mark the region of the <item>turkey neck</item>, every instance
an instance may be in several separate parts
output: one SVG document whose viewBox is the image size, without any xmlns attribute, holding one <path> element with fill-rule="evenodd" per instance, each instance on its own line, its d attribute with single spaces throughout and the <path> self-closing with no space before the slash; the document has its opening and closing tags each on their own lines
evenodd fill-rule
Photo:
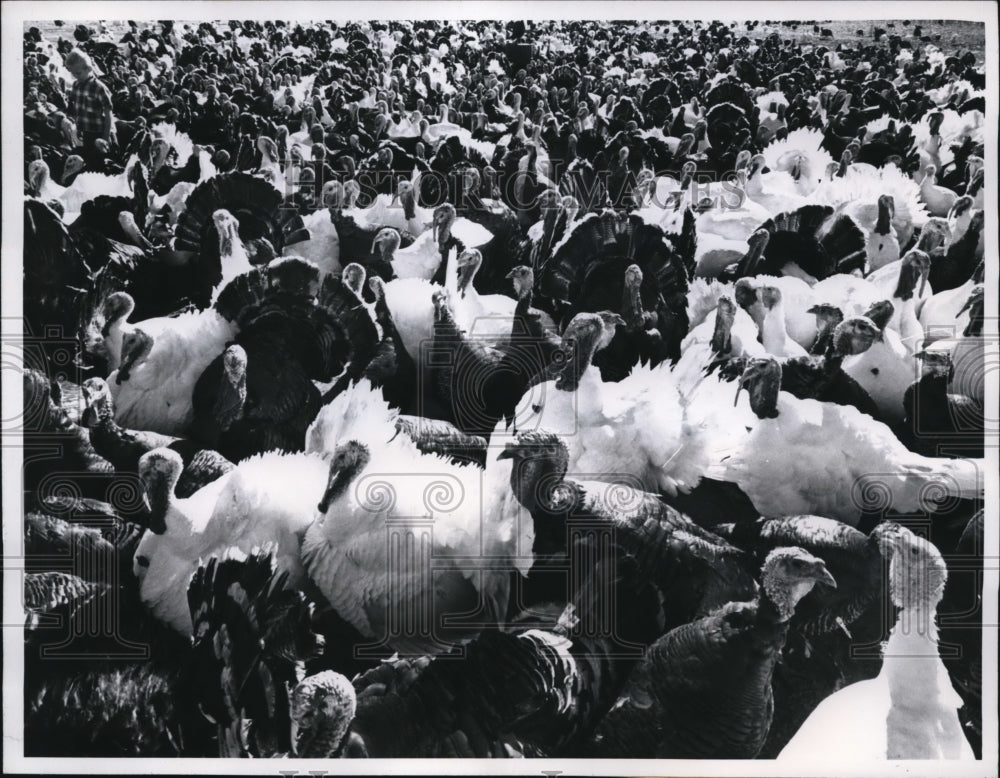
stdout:
<svg viewBox="0 0 1000 778">
<path fill-rule="evenodd" d="M 220 383 L 219 391 L 213 409 L 215 417 L 222 431 L 227 431 L 233 423 L 239 420 L 242 416 L 246 399 L 246 375 L 244 372 L 235 384 L 231 381 L 228 375 L 224 375 L 223 379 Z"/>
<path fill-rule="evenodd" d="M 900 305 L 895 301 L 911 301 L 914 296 L 918 282 L 920 281 L 921 275 L 920 271 L 915 265 L 905 265 L 901 269 L 896 287 L 893 294 L 893 304 L 898 307 Z"/>
<path fill-rule="evenodd" d="M 541 245 L 541 257 L 545 257 L 551 244 L 557 221 L 560 215 L 561 209 L 556 207 L 545 208 L 543 220 L 543 235 Z"/>
<path fill-rule="evenodd" d="M 232 256 L 234 251 L 234 237 L 231 229 L 226 228 L 219 232 L 219 252 L 222 257 Z"/>
<path fill-rule="evenodd" d="M 753 275 L 754 271 L 762 259 L 768 240 L 761 237 L 751 241 L 750 249 L 740 262 L 738 268 L 739 275 Z"/>
<path fill-rule="evenodd" d="M 163 534 L 171 529 L 167 522 L 170 504 L 180 474 L 179 472 L 170 477 L 160 474 L 151 482 L 146 484 L 146 493 L 149 505 L 149 527 L 155 534 Z"/>
<path fill-rule="evenodd" d="M 408 194 L 401 198 L 400 199 L 403 205 L 404 219 L 411 220 L 415 218 L 415 195 L 411 194 Z"/>
<path fill-rule="evenodd" d="M 985 178 L 981 175 L 975 175 L 968 183 L 965 194 L 971 196 L 975 196 L 983 189 Z"/>
<path fill-rule="evenodd" d="M 566 467 L 551 457 L 537 456 L 515 460 L 510 479 L 511 488 L 521 505 L 532 514 L 537 510 L 550 511 L 556 502 L 556 490 L 563 483 Z"/>
<path fill-rule="evenodd" d="M 440 311 L 436 316 L 433 326 L 435 337 L 440 330 L 450 338 L 461 339 L 463 334 L 455 322 L 453 313 L 448 306 L 443 306 Z"/>
<path fill-rule="evenodd" d="M 593 359 L 597 349 L 599 334 L 582 335 L 576 339 L 571 352 L 567 357 L 565 365 L 557 382 L 556 388 L 564 391 L 573 392 L 578 388 Z"/>
<path fill-rule="evenodd" d="M 963 235 L 952 243 L 948 251 L 947 259 L 954 262 L 953 257 L 956 253 L 962 259 L 961 266 L 965 269 L 968 265 L 968 277 L 973 274 L 975 265 L 978 261 L 975 256 L 983 225 L 983 219 L 973 219 Z"/>
<path fill-rule="evenodd" d="M 984 306 L 982 302 L 976 302 L 971 306 L 969 322 L 963 332 L 963 336 L 968 337 L 981 337 L 983 332 L 984 318 Z"/>
<path fill-rule="evenodd" d="M 528 320 L 530 316 L 530 308 L 532 301 L 533 293 L 531 287 L 520 293 L 515 308 L 511 334 L 512 338 L 521 337 L 532 335 L 530 324 Z"/>
<path fill-rule="evenodd" d="M 833 356 L 834 348 L 833 332 L 840 321 L 830 318 L 822 318 L 819 324 L 816 337 L 810 349 L 810 354 L 815 355 L 824 355 L 828 360 Z"/>
<path fill-rule="evenodd" d="M 408 353 L 406 350 L 404 342 L 389 313 L 386 306 L 386 316 L 384 322 L 380 321 L 383 328 L 383 336 L 388 335 L 393 347 L 395 354 L 395 361 L 402 366 L 408 359 Z"/>
<path fill-rule="evenodd" d="M 320 513 L 326 513 L 330 505 L 345 493 L 358 474 L 368 464 L 364 462 L 357 462 L 352 465 L 330 474 L 326 489 L 318 506 Z"/>
<path fill-rule="evenodd" d="M 395 329 L 391 314 L 385 299 L 384 293 L 380 293 L 377 298 L 374 308 L 377 322 L 383 331 L 383 337 L 387 336 L 391 337 L 394 342 L 398 339 L 398 334 Z"/>
<path fill-rule="evenodd" d="M 777 302 L 770 309 L 765 311 L 761 331 L 762 344 L 769 353 L 774 353 L 778 351 L 783 351 L 787 338 L 783 302 Z"/>
<path fill-rule="evenodd" d="M 937 682 L 943 670 L 938 648 L 938 637 L 935 614 L 936 607 L 929 603 L 921 603 L 900 611 L 885 648 L 882 672 L 887 676 L 893 707 L 926 708 L 929 692 L 933 689 L 935 696 L 942 691 Z"/>
<path fill-rule="evenodd" d="M 644 311 L 640 293 L 640 287 L 636 284 L 626 284 L 623 296 L 622 312 L 626 321 L 630 327 L 641 327 L 644 316 Z"/>
<path fill-rule="evenodd" d="M 732 678 L 733 685 L 725 692 L 729 699 L 742 700 L 761 707 L 761 712 L 771 706 L 767 703 L 772 699 L 772 685 L 774 670 L 786 643 L 790 623 L 787 612 L 781 603 L 775 601 L 766 591 L 762 590 L 758 597 L 754 625 L 745 631 L 739 641 L 741 645 L 741 673 L 738 679 Z M 770 719 L 759 723 L 760 748 L 771 726 Z M 753 757 L 748 753 L 747 758 Z"/>
<path fill-rule="evenodd" d="M 716 316 L 715 324 L 713 334 L 710 345 L 714 353 L 719 354 L 729 354 L 732 349 L 732 345 L 731 332 L 735 317 L 734 313 L 727 310 L 718 310 Z"/>
<path fill-rule="evenodd" d="M 794 614 L 794 595 L 783 581 L 777 590 L 762 587 L 758 602 L 753 641 L 757 649 L 766 657 L 766 661 L 760 663 L 760 673 L 759 680 L 769 683 L 774 665 L 785 644 L 791 618 Z"/>
<path fill-rule="evenodd" d="M 93 403 L 93 409 L 98 422 L 90 428 L 90 439 L 95 448 L 101 451 L 111 451 L 125 443 L 125 431 L 115 421 L 111 404 L 107 397 L 103 397 Z"/>
<path fill-rule="evenodd" d="M 915 392 L 914 399 L 919 401 L 915 410 L 922 428 L 931 429 L 938 428 L 941 422 L 951 422 L 949 408 L 950 401 L 948 389 L 951 380 L 949 376 L 936 371 L 931 370 L 925 372 L 918 381 L 913 384 L 911 390 Z"/>
<path fill-rule="evenodd" d="M 878 216 L 874 230 L 877 233 L 881 235 L 885 235 L 889 234 L 891 222 L 889 208 L 879 203 Z"/>
</svg>

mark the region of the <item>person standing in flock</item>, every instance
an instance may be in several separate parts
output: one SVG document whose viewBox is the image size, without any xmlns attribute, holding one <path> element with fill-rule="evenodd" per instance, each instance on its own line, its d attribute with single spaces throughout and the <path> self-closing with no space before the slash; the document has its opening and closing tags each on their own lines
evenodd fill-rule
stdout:
<svg viewBox="0 0 1000 778">
<path fill-rule="evenodd" d="M 94 73 L 92 60 L 86 53 L 74 48 L 66 55 L 64 64 L 75 80 L 69 94 L 68 113 L 76 125 L 77 135 L 82 145 L 84 159 L 90 163 L 96 156 L 105 156 L 97 146 L 97 140 L 102 140 L 109 144 L 113 142 L 116 134 L 112 106 L 112 97 L 109 89 Z"/>
</svg>

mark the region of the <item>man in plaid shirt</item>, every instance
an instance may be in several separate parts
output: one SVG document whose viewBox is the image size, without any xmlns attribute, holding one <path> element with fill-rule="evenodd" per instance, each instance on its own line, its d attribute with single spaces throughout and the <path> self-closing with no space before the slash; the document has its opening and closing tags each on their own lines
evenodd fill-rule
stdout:
<svg viewBox="0 0 1000 778">
<path fill-rule="evenodd" d="M 74 49 L 65 56 L 65 65 L 76 81 L 69 92 L 68 113 L 76 124 L 77 134 L 81 140 L 85 159 L 99 153 L 95 147 L 98 138 L 110 143 L 116 135 L 110 90 L 94 75 L 91 58 L 84 52 Z"/>
</svg>

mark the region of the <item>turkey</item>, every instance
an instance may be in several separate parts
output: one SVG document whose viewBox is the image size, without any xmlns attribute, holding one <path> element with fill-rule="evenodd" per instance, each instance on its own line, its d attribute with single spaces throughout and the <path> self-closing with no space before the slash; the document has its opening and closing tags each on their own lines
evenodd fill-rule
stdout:
<svg viewBox="0 0 1000 778">
<path fill-rule="evenodd" d="M 840 728 L 848 728 L 857 747 L 847 755 L 838 750 L 837 759 L 876 761 L 908 759 L 974 759 L 973 753 L 961 727 L 957 712 L 963 703 L 955 691 L 939 654 L 936 610 L 944 591 L 948 571 L 939 551 L 926 540 L 900 526 L 890 541 L 886 554 L 889 561 L 888 588 L 893 604 L 901 609 L 884 650 L 883 668 L 877 678 L 845 687 L 822 702 L 779 755 L 779 760 L 797 760 L 804 764 L 820 763 L 816 760 L 831 758 L 816 733 L 825 732 L 830 722 L 837 721 Z"/>
<path fill-rule="evenodd" d="M 710 316 L 692 329 L 681 345 L 682 356 L 672 368 L 682 395 L 687 396 L 701 380 L 703 372 L 722 362 L 743 357 L 763 357 L 766 352 L 758 340 L 758 331 L 753 321 L 745 311 L 738 307 L 729 295 L 723 294 L 718 297 L 715 314 Z"/>
<path fill-rule="evenodd" d="M 204 286 L 191 302 L 200 307 L 208 304 L 210 292 L 226 277 L 226 249 L 237 250 L 237 237 L 246 249 L 246 262 L 260 255 L 257 264 L 266 263 L 283 252 L 283 248 L 310 239 L 301 217 L 293 210 L 284 207 L 281 192 L 260 179 L 242 172 L 234 172 L 216 176 L 199 184 L 187 198 L 176 228 L 175 249 L 196 252 L 196 258 L 191 260 L 201 268 L 200 277 Z M 235 220 L 236 236 L 229 234 L 228 243 L 224 240 L 215 214 L 222 209 Z"/>
<path fill-rule="evenodd" d="M 64 336 L 71 338 L 81 329 L 86 319 L 89 299 L 93 289 L 92 269 L 76 246 L 67 228 L 56 211 L 42 200 L 27 197 L 24 201 L 23 290 L 26 333 L 34 335 L 42 350 L 49 349 L 43 336 L 47 328 L 60 327 Z"/>
<path fill-rule="evenodd" d="M 616 661 L 599 655 L 600 641 L 571 640 L 559 627 L 553 630 L 529 629 L 511 634 L 493 629 L 485 630 L 459 654 L 435 657 L 395 657 L 355 679 L 357 713 L 350 729 L 348 754 L 377 758 L 408 756 L 486 758 L 491 757 L 550 756 L 580 741 L 598 719 L 616 676 Z M 450 699 L 449 706 L 437 705 L 437 699 Z"/>
<path fill-rule="evenodd" d="M 905 411 L 903 404 L 905 392 L 917 375 L 915 364 L 897 332 L 888 326 L 896 307 L 887 299 L 874 304 L 860 317 L 852 317 L 849 324 L 851 331 L 851 344 L 850 351 L 841 364 L 843 371 L 868 393 L 878 409 L 879 418 L 894 425 L 902 421 Z"/>
<path fill-rule="evenodd" d="M 840 522 L 815 516 L 794 516 L 785 518 L 741 522 L 716 526 L 714 530 L 737 546 L 751 551 L 761 563 L 774 548 L 795 544 L 822 560 L 838 582 L 838 587 L 816 586 L 802 599 L 791 622 L 781 661 L 775 668 L 772 683 L 775 700 L 775 711 L 771 729 L 760 758 L 773 758 L 787 743 L 818 704 L 844 684 L 876 677 L 881 665 L 880 658 L 870 650 L 888 633 L 894 613 L 891 604 L 883 595 L 882 576 L 886 543 L 899 526 L 886 522 L 876 525 L 867 535 Z"/>
<path fill-rule="evenodd" d="M 543 427 L 566 437 L 570 452 L 570 472 L 588 473 L 594 480 L 613 479 L 622 473 L 629 473 L 643 489 L 675 496 L 679 492 L 688 492 L 697 485 L 711 461 L 706 448 L 707 428 L 699 414 L 690 414 L 667 364 L 654 368 L 639 366 L 619 383 L 605 382 L 592 364 L 595 354 L 607 347 L 622 317 L 605 312 L 578 314 L 564 331 L 562 349 L 554 354 L 542 385 L 529 390 L 530 409 L 517 417 L 518 427 Z"/>
<path fill-rule="evenodd" d="M 972 214 L 967 230 L 957 239 L 951 242 L 942 256 L 934 256 L 928 278 L 931 289 L 936 293 L 956 288 L 967 281 L 973 274 L 977 265 L 983 259 L 980 240 L 984 224 L 984 211 L 978 210 Z"/>
<path fill-rule="evenodd" d="M 988 343 L 983 337 L 984 321 L 985 291 L 982 284 L 974 285 L 955 319 L 960 320 L 967 315 L 969 320 L 959 333 L 950 338 L 939 338 L 926 345 L 924 351 L 950 355 L 951 362 L 954 366 L 954 373 L 951 378 L 950 387 L 954 393 L 967 396 L 981 406 L 984 401 L 985 378 L 983 374 L 983 365 L 986 364 Z"/>
<path fill-rule="evenodd" d="M 206 442 L 232 461 L 274 450 L 291 452 L 303 450 L 305 432 L 321 406 L 321 394 L 314 382 L 329 382 L 343 370 L 350 354 L 347 330 L 332 309 L 318 303 L 319 271 L 315 265 L 297 257 L 282 257 L 271 262 L 267 269 L 267 286 L 259 303 L 247 307 L 241 314 L 239 332 L 229 340 L 243 350 L 243 355 L 219 353 L 205 365 L 192 391 L 190 403 L 192 418 L 196 399 L 201 413 L 219 407 L 211 398 L 213 388 L 227 398 L 226 427 L 214 443 Z M 246 385 L 235 394 L 225 387 L 239 386 Z M 238 405 L 232 403 L 238 396 L 243 400 Z M 352 344 L 362 350 L 363 342 Z M 219 384 L 223 373 L 227 380 Z"/>
<path fill-rule="evenodd" d="M 506 615 L 510 574 L 531 564 L 518 550 L 531 546 L 531 522 L 514 522 L 507 463 L 488 462 L 484 472 L 470 466 L 458 466 L 434 452 L 422 453 L 417 442 L 399 432 L 396 421 L 399 415 L 365 379 L 344 391 L 319 413 L 307 436 L 307 450 L 330 458 L 326 487 L 313 497 L 319 504 L 320 518 L 309 527 L 302 548 L 309 574 L 337 612 L 370 641 L 367 652 L 377 656 L 387 644 L 403 652 L 447 651 L 452 643 L 470 640 L 478 631 L 476 623 L 502 624 Z M 446 559 L 433 588 L 421 583 L 423 553 L 402 559 L 398 575 L 412 581 L 412 588 L 400 589 L 388 579 L 386 532 L 396 525 L 373 520 L 381 516 L 400 523 L 394 534 L 427 538 L 426 554 L 434 549 Z M 401 607 L 416 607 L 427 619 L 455 615 L 453 626 L 440 627 L 437 622 L 406 625 L 394 620 Z M 489 569 L 477 573 L 488 557 L 493 560 Z"/>
<path fill-rule="evenodd" d="M 116 476 L 114 466 L 98 454 L 90 440 L 89 429 L 73 421 L 63 406 L 61 385 L 38 370 L 30 368 L 23 371 L 24 451 L 38 454 L 26 459 L 24 471 L 24 489 L 44 497 L 56 496 L 69 485 L 70 494 L 103 500 L 122 479 Z M 58 443 L 53 451 L 52 442 Z"/>
<path fill-rule="evenodd" d="M 306 665 L 324 652 L 324 638 L 314 631 L 314 604 L 300 592 L 287 586 L 287 575 L 279 571 L 272 548 L 267 547 L 245 554 L 232 549 L 206 560 L 193 575 L 187 590 L 187 602 L 196 630 L 192 655 L 193 673 L 201 686 L 201 713 L 214 728 L 218 757 L 327 757 L 335 754 L 356 711 L 354 691 L 347 679 L 330 670 L 307 676 Z"/>
<path fill-rule="evenodd" d="M 975 753 L 991 753 L 993 727 L 983 721 L 983 528 L 995 525 L 986 502 L 987 400 L 993 353 L 991 174 L 988 25 L 946 19 L 845 25 L 821 20 L 258 19 L 200 21 L 29 21 L 21 31 L 23 127 L 22 323 L 9 332 L 24 394 L 3 428 L 25 455 L 11 497 L 24 503 L 24 738 L 28 756 L 287 759 L 377 758 L 775 758 L 826 699 L 900 670 L 926 707 L 909 705 L 886 742 L 912 727 L 925 747 L 951 753 L 953 720 Z M 939 547 L 948 566 L 937 652 L 953 694 L 895 661 L 897 605 L 884 577 L 892 556 L 934 554 L 903 539 L 902 526 Z M 109 138 L 82 131 L 75 48 L 93 61 L 93 87 L 111 92 Z M 892 695 L 859 703 L 813 738 L 818 753 L 879 706 L 865 736 L 885 728 Z M 903 615 L 931 619 L 933 596 Z"/>
<path fill-rule="evenodd" d="M 302 486 L 310 484 L 321 490 L 326 468 L 321 459 L 303 454 L 270 453 L 245 460 L 228 473 L 186 498 L 176 498 L 176 487 L 184 466 L 179 454 L 163 447 L 146 453 L 139 461 L 139 472 L 151 510 L 150 527 L 135 551 L 134 568 L 142 600 L 157 619 L 183 635 L 193 635 L 193 623 L 184 594 L 201 561 L 234 547 L 246 553 L 265 544 L 273 544 L 276 568 L 287 576 L 288 586 L 295 587 L 304 579 L 299 547 L 302 534 L 314 518 L 313 496 Z M 288 473 L 287 488 L 280 491 L 269 488 L 267 473 Z"/>
<path fill-rule="evenodd" d="M 123 429 L 115 421 L 113 403 L 108 385 L 103 379 L 95 378 L 86 380 L 81 388 L 86 406 L 83 416 L 85 425 L 90 429 L 90 438 L 95 450 L 113 464 L 117 471 L 136 472 L 140 457 L 155 448 L 168 447 L 180 454 L 184 460 L 185 468 L 177 487 L 177 496 L 182 498 L 190 496 L 200 488 L 230 471 L 234 465 L 216 452 L 201 448 L 197 443 L 156 433 Z"/>
<path fill-rule="evenodd" d="M 982 493 L 982 460 L 930 458 L 909 452 L 888 428 L 852 407 L 796 398 L 780 390 L 782 367 L 776 360 L 772 358 L 751 361 L 739 383 L 748 388 L 751 408 L 760 421 L 740 445 L 740 451 L 720 465 L 709 469 L 709 475 L 738 484 L 766 518 L 805 513 L 837 519 L 856 526 L 868 501 L 878 501 L 899 511 L 915 510 L 923 503 L 927 486 L 934 483 L 945 494 L 964 499 L 978 499 Z M 817 463 L 811 461 L 805 447 L 822 440 L 824 451 L 838 451 L 837 457 Z M 774 480 L 779 472 L 784 474 L 779 488 Z M 781 455 L 760 457 L 761 450 Z"/>
<path fill-rule="evenodd" d="M 771 679 L 798 603 L 817 583 L 836 587 L 836 581 L 821 560 L 798 547 L 780 547 L 770 552 L 761 568 L 762 592 L 753 600 L 728 603 L 712 614 L 671 630 L 653 644 L 629 678 L 619 698 L 595 732 L 588 753 L 596 757 L 683 758 L 754 758 L 765 743 L 774 708 Z"/>
<path fill-rule="evenodd" d="M 901 438 L 911 450 L 929 456 L 950 452 L 956 452 L 964 455 L 982 457 L 985 425 L 982 401 L 951 390 L 955 372 L 951 354 L 946 351 L 924 350 L 913 355 L 922 363 L 921 375 L 906 391 L 903 400 L 905 415 Z"/>
<path fill-rule="evenodd" d="M 637 215 L 607 211 L 590 215 L 576 222 L 555 248 L 539 279 L 540 292 L 554 300 L 564 327 L 576 313 L 619 309 L 626 294 L 626 270 L 635 263 L 641 272 L 640 298 L 643 310 L 652 313 L 668 359 L 680 357 L 680 342 L 687 333 L 688 325 L 685 307 L 688 284 L 694 271 L 695 226 L 693 216 L 686 217 L 682 233 L 676 236 L 665 234 L 663 230 L 645 223 Z M 631 366 L 617 366 L 614 376 L 621 378 Z"/>
<path fill-rule="evenodd" d="M 666 630 L 707 614 L 730 599 L 750 599 L 757 589 L 744 555 L 717 536 L 705 530 L 639 487 L 635 480 L 626 476 L 600 481 L 579 478 L 571 469 L 567 446 L 556 433 L 544 429 L 519 433 L 505 445 L 497 459 L 513 460 L 509 486 L 534 523 L 533 564 L 524 582 L 519 582 L 518 601 L 527 614 L 537 619 L 547 603 L 572 602 L 583 633 L 608 637 L 622 657 L 637 658 L 635 647 L 649 644 Z M 612 613 L 618 613 L 613 636 L 606 633 Z"/>
<path fill-rule="evenodd" d="M 890 195 L 879 196 L 878 205 L 878 219 L 869 234 L 866 242 L 867 262 L 866 271 L 870 272 L 899 259 L 900 248 L 899 239 L 891 222 L 895 209 L 895 203 Z"/>
<path fill-rule="evenodd" d="M 736 269 L 736 278 L 763 274 L 776 275 L 792 275 L 813 283 L 834 274 L 863 268 L 866 260 L 865 239 L 864 232 L 853 218 L 845 214 L 837 214 L 833 208 L 828 206 L 807 205 L 793 211 L 780 213 L 759 227 L 770 234 L 762 255 L 757 261 L 741 261 Z"/>
<path fill-rule="evenodd" d="M 514 398 L 503 397 L 493 385 L 493 376 L 502 375 L 500 368 L 504 355 L 497 340 L 476 337 L 476 332 L 468 337 L 456 320 L 448 293 L 443 290 L 433 292 L 434 320 L 431 340 L 420 357 L 426 361 L 422 371 L 426 387 L 443 405 L 446 410 L 445 419 L 465 432 L 481 435 L 489 434 L 499 418 L 509 411 L 509 401 Z"/>
<path fill-rule="evenodd" d="M 500 528 L 471 526 L 477 521 L 462 504 L 462 494 L 474 495 L 482 490 L 473 468 L 456 466 L 436 455 L 420 454 L 411 442 L 411 451 L 392 451 L 401 462 L 416 459 L 423 469 L 403 468 L 388 480 L 377 471 L 366 474 L 372 460 L 369 448 L 357 440 L 345 440 L 332 451 L 327 488 L 319 490 L 319 519 L 310 525 L 302 544 L 302 556 L 310 576 L 340 615 L 369 639 L 368 653 L 388 648 L 408 654 L 438 653 L 477 634 L 481 624 L 501 624 L 506 613 L 509 583 L 504 566 L 478 576 L 475 564 L 462 566 L 455 562 L 439 571 L 433 589 L 422 583 L 427 554 L 434 548 L 447 557 L 466 557 L 482 543 L 490 557 L 498 557 L 502 566 L 513 550 Z M 395 570 L 386 557 L 393 533 L 420 537 L 421 552 L 414 548 Z M 430 516 L 411 527 L 401 523 L 396 533 L 376 517 L 406 516 L 429 499 Z M 447 503 L 423 494 L 442 485 L 456 491 Z M 403 607 L 415 616 L 412 622 L 400 621 Z M 391 452 L 381 451 L 383 464 Z"/>
<path fill-rule="evenodd" d="M 832 309 L 829 313 L 822 307 L 815 310 L 819 325 L 815 350 L 818 354 L 782 359 L 781 389 L 803 400 L 811 399 L 854 407 L 862 413 L 880 419 L 878 407 L 869 394 L 843 368 L 844 359 L 867 346 L 867 338 L 874 328 L 870 321 L 861 316 L 844 321 L 838 309 Z M 762 354 L 726 359 L 719 376 L 730 380 L 739 379 L 750 360 L 766 356 Z M 718 361 L 708 366 L 711 371 Z"/>
<path fill-rule="evenodd" d="M 116 410 L 116 421 L 127 428 L 149 430 L 168 435 L 186 434 L 193 417 L 191 399 L 194 386 L 203 371 L 235 335 L 239 328 L 238 319 L 243 308 L 260 294 L 262 272 L 251 271 L 229 284 L 210 307 L 197 311 L 185 312 L 176 317 L 166 317 L 138 322 L 122 334 L 121 365 L 107 377 Z"/>
<path fill-rule="evenodd" d="M 762 152 L 766 166 L 771 171 L 788 173 L 794 182 L 796 192 L 803 196 L 808 196 L 816 189 L 829 165 L 834 161 L 832 157 L 822 146 L 823 134 L 811 128 L 801 128 L 789 132 L 784 138 L 774 141 L 764 148 Z"/>
</svg>

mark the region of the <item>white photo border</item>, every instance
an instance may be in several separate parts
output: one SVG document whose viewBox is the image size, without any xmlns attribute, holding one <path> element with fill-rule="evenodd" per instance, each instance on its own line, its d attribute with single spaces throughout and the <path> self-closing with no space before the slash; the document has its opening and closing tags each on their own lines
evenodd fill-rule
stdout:
<svg viewBox="0 0 1000 778">
<path fill-rule="evenodd" d="M 32 2 L 5 0 L 2 4 L 2 133 L 3 139 L 1 323 L 3 342 L 14 342 L 21 335 L 23 207 L 21 172 L 23 166 L 22 39 L 24 22 L 48 18 L 68 21 L 121 20 L 317 19 L 358 20 L 361 13 L 372 19 L 536 19 L 540 20 L 621 19 L 691 20 L 695 9 L 702 19 L 739 20 L 823 19 L 863 21 L 941 19 L 982 22 L 985 26 L 986 88 L 985 193 L 986 317 L 986 337 L 996 351 L 1000 254 L 998 250 L 998 4 L 978 1 L 904 2 L 897 0 L 847 2 L 716 2 L 712 3 L 574 0 L 527 2 L 521 0 L 405 2 L 401 1 L 335 2 Z M 790 776 L 811 775 L 898 776 L 997 776 L 998 743 L 997 698 L 997 595 L 1000 584 L 1000 463 L 997 445 L 987 446 L 985 546 L 987 563 L 983 591 L 984 646 L 983 711 L 983 760 L 973 763 L 907 761 L 860 764 L 851 759 L 849 742 L 844 744 L 844 760 L 816 765 L 759 760 L 603 760 L 569 759 L 500 760 L 451 759 L 297 760 L 30 758 L 23 757 L 23 660 L 21 576 L 10 567 L 21 544 L 21 450 L 4 440 L 2 498 L 4 560 L 4 625 L 3 656 L 3 768 L 5 773 L 207 773 L 231 775 L 390 774 L 439 775 L 481 773 L 508 775 L 581 775 Z M 17 371 L 2 369 L 2 419 L 22 406 L 22 381 Z M 986 396 L 997 402 L 1000 372 L 986 374 Z"/>
</svg>

